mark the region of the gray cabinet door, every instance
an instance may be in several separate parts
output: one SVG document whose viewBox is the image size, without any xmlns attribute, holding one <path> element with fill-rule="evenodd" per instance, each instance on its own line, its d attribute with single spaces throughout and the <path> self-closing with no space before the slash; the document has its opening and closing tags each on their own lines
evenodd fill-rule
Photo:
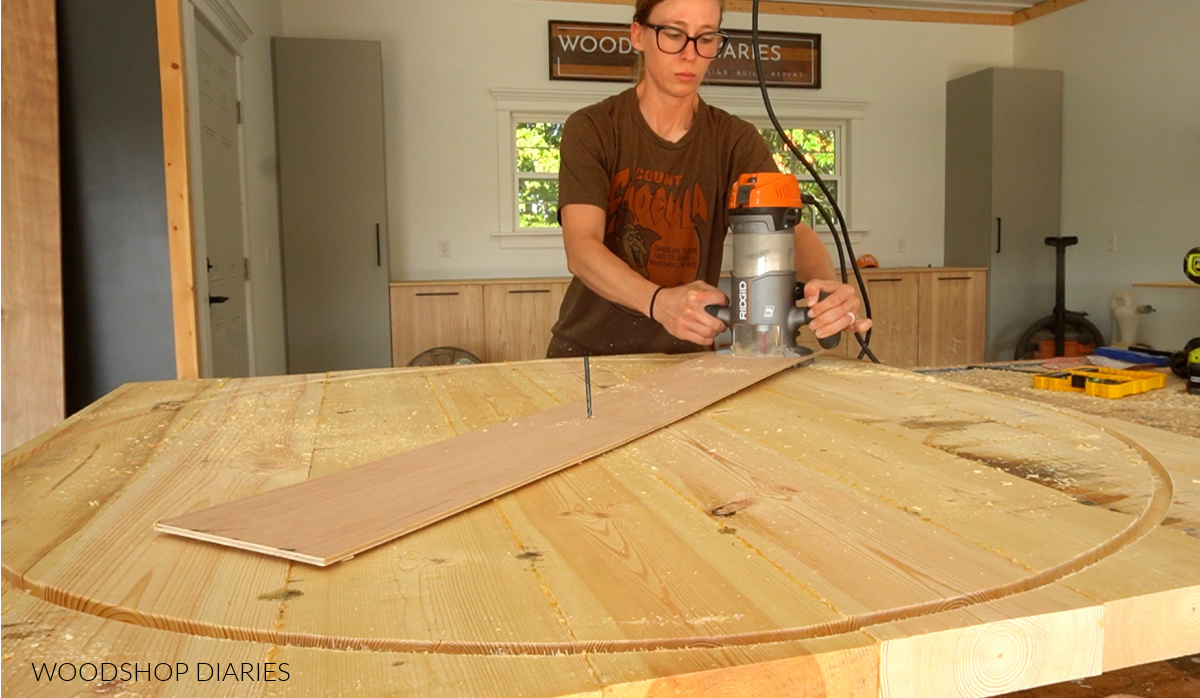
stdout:
<svg viewBox="0 0 1200 698">
<path fill-rule="evenodd" d="M 294 373 L 391 366 L 382 69 L 380 43 L 373 41 L 274 38 L 272 43 L 274 61 L 282 249 L 287 335 L 288 371 Z"/>
<path fill-rule="evenodd" d="M 1054 303 L 1055 251 L 1043 243 L 1046 237 L 1059 235 L 1060 223 L 1062 101 L 1062 73 L 1056 70 L 988 69 L 947 82 L 945 261 L 946 266 L 988 266 L 987 360 L 1011 359 L 1017 339 L 1031 324 L 1052 312 Z"/>
</svg>

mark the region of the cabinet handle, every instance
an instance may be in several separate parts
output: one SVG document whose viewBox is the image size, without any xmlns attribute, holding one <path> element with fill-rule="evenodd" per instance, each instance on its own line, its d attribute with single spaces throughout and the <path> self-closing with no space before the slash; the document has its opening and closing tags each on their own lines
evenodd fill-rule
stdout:
<svg viewBox="0 0 1200 698">
<path fill-rule="evenodd" d="M 996 253 L 1000 253 L 1002 245 L 1002 221 L 1000 217 L 996 217 L 997 240 L 996 249 Z"/>
<path fill-rule="evenodd" d="M 868 283 L 885 282 L 899 282 L 904 280 L 899 278 L 867 278 Z"/>
<path fill-rule="evenodd" d="M 955 276 L 951 277 L 938 277 L 938 281 L 955 280 L 971 280 L 971 276 Z"/>
<path fill-rule="evenodd" d="M 429 297 L 452 296 L 456 296 L 460 295 L 459 292 L 419 292 L 415 294 L 418 297 Z"/>
<path fill-rule="evenodd" d="M 527 289 L 523 290 L 517 289 L 512 289 L 507 292 L 513 294 L 533 294 L 548 293 L 551 291 L 548 289 Z"/>
<path fill-rule="evenodd" d="M 375 227 L 376 248 L 377 258 L 377 266 L 382 266 L 381 251 L 381 245 L 380 224 L 376 222 Z"/>
</svg>

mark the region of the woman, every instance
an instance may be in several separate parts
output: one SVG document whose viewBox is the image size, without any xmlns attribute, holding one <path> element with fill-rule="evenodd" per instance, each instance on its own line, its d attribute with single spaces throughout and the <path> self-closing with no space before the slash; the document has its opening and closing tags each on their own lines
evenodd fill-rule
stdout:
<svg viewBox="0 0 1200 698">
<path fill-rule="evenodd" d="M 718 0 L 637 0 L 631 30 L 631 42 L 642 58 L 637 86 L 573 114 L 566 123 L 561 148 L 559 211 L 569 269 L 574 276 L 563 302 L 548 351 L 548 357 L 656 352 L 677 353 L 701 351 L 726 327 L 705 311 L 705 306 L 729 302 L 717 287 L 728 220 L 728 192 L 740 173 L 778 170 L 765 143 L 753 125 L 705 103 L 696 92 L 708 67 L 725 44 L 719 30 L 724 4 Z M 855 318 L 860 304 L 853 288 L 835 281 L 831 258 L 814 231 L 800 224 L 796 229 L 796 267 L 814 316 L 810 326 L 819 338 L 845 330 L 866 331 L 871 321 Z M 822 290 L 831 294 L 817 302 Z"/>
</svg>

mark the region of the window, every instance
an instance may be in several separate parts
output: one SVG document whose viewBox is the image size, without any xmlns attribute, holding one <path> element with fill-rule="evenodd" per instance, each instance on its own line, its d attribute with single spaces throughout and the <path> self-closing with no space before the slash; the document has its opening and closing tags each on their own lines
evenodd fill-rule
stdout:
<svg viewBox="0 0 1200 698">
<path fill-rule="evenodd" d="M 515 123 L 516 171 L 516 230 L 557 228 L 558 175 L 560 160 L 559 148 L 563 131 L 563 123 L 556 121 L 523 121 Z"/>
<path fill-rule="evenodd" d="M 840 207 L 844 207 L 842 189 L 843 170 L 841 153 L 842 127 L 828 126 L 784 128 L 787 135 L 804 153 L 810 154 L 812 163 Z M 832 220 L 835 216 L 827 198 L 809 172 L 782 141 L 779 134 L 773 127 L 759 129 L 770 148 L 780 171 L 796 175 L 800 182 L 803 193 L 813 195 Z M 814 230 L 826 230 L 824 220 L 812 206 L 803 208 L 802 220 Z"/>
<path fill-rule="evenodd" d="M 518 121 L 514 123 L 513 138 L 515 147 L 516 217 L 514 231 L 533 231 L 538 229 L 557 228 L 558 173 L 560 164 L 559 148 L 563 131 L 563 121 Z M 838 203 L 842 205 L 840 190 L 843 169 L 839 149 L 842 138 L 840 125 L 823 127 L 796 127 L 785 130 L 789 138 L 813 158 L 812 162 Z M 812 177 L 784 144 L 775 128 L 759 128 L 760 132 L 772 151 L 779 170 L 798 176 L 803 192 L 816 198 L 832 218 L 833 214 L 826 197 Z M 804 222 L 815 229 L 824 229 L 824 222 L 812 207 L 806 207 L 803 213 Z"/>
<path fill-rule="evenodd" d="M 559 147 L 564 123 L 570 113 L 626 89 L 622 84 L 593 89 L 517 89 L 495 88 L 489 90 L 495 102 L 496 132 L 498 140 L 498 219 L 494 233 L 502 249 L 562 248 L 561 232 L 556 219 L 558 191 Z M 861 139 L 867 102 L 843 100 L 816 100 L 787 93 L 773 96 L 775 112 L 804 149 L 810 153 L 843 211 L 856 243 L 865 233 L 866 222 L 853 209 L 862 199 L 860 173 L 865 171 L 862 149 L 855 146 Z M 779 169 L 799 175 L 803 190 L 824 202 L 824 196 L 790 154 L 784 155 L 778 135 L 770 128 L 760 95 L 717 89 L 704 97 L 709 103 L 747 119 L 761 127 L 764 136 L 777 150 Z M 805 221 L 821 235 L 826 225 L 810 206 L 805 209 Z"/>
</svg>

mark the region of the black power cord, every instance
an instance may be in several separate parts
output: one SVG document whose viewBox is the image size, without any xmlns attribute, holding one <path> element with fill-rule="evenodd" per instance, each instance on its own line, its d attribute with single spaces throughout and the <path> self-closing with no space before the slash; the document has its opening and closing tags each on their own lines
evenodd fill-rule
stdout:
<svg viewBox="0 0 1200 698">
<path fill-rule="evenodd" d="M 842 243 L 843 239 L 851 267 L 858 283 L 866 317 L 872 318 L 871 307 L 865 283 L 861 275 L 854 253 L 843 214 L 830 190 L 808 158 L 789 138 L 774 112 L 768 91 L 759 48 L 759 0 L 752 0 L 752 44 L 759 86 L 767 113 L 782 141 L 807 170 L 825 196 L 835 214 L 839 226 L 835 226 L 824 208 L 812 202 L 830 229 L 837 247 L 843 283 L 848 283 L 845 260 L 843 256 Z M 853 333 L 861 348 L 859 358 L 866 356 L 875 363 L 881 363 L 868 347 L 872 330 L 868 330 L 865 337 L 862 333 Z"/>
</svg>

